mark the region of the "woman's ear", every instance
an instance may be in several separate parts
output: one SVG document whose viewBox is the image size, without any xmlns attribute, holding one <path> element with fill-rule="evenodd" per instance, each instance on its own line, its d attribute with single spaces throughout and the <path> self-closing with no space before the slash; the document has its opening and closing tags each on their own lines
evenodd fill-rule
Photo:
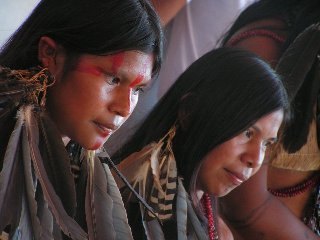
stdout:
<svg viewBox="0 0 320 240">
<path fill-rule="evenodd" d="M 54 40 L 49 37 L 45 36 L 42 36 L 39 41 L 38 46 L 38 58 L 41 63 L 42 66 L 50 69 L 54 68 L 56 64 L 56 57 L 58 49 L 58 45 L 57 44 Z"/>
</svg>

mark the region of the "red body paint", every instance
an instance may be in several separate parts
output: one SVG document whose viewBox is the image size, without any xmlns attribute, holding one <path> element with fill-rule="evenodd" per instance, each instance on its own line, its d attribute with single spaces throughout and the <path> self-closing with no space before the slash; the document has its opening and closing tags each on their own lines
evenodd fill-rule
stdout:
<svg viewBox="0 0 320 240">
<path fill-rule="evenodd" d="M 136 78 L 129 86 L 129 87 L 133 88 L 141 83 L 143 79 L 143 77 L 140 73 Z"/>
<path fill-rule="evenodd" d="M 88 150 L 96 150 L 102 146 L 103 145 L 103 141 L 97 141 L 92 147 L 92 148 Z"/>
<path fill-rule="evenodd" d="M 113 73 L 117 73 L 119 68 L 121 67 L 124 61 L 124 52 L 119 53 L 114 55 L 112 55 L 112 69 Z"/>
<path fill-rule="evenodd" d="M 88 65 L 82 64 L 80 62 L 76 68 L 77 71 L 84 73 L 88 73 L 96 76 L 100 76 L 102 74 L 103 70 L 98 67 L 96 67 Z"/>
</svg>

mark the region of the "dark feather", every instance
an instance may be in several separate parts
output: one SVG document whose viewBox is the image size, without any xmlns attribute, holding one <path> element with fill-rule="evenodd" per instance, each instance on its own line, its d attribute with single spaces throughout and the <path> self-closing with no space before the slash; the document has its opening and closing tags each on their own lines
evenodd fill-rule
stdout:
<svg viewBox="0 0 320 240">
<path fill-rule="evenodd" d="M 187 205 L 188 197 L 186 192 L 183 187 L 181 179 L 178 178 L 177 194 L 176 205 L 177 231 L 178 239 L 187 239 Z"/>
<path fill-rule="evenodd" d="M 74 179 L 71 172 L 70 161 L 68 154 L 65 148 L 60 135 L 56 126 L 43 110 L 42 112 L 41 110 L 39 120 L 40 135 L 41 139 L 40 144 L 41 153 L 48 175 L 57 194 L 61 200 L 69 216 L 74 216 L 76 207 L 76 193 Z"/>
<path fill-rule="evenodd" d="M 33 239 L 33 232 L 30 216 L 29 212 L 28 201 L 27 202 L 25 191 L 22 195 L 22 204 L 21 215 L 19 224 L 19 228 L 21 239 Z M 39 239 L 41 238 L 35 237 L 34 238 L 35 239 Z"/>
<path fill-rule="evenodd" d="M 126 178 L 118 169 L 110 157 L 106 152 L 102 152 L 98 154 L 99 158 L 102 163 L 106 163 L 108 166 L 112 168 L 115 173 L 121 180 L 124 184 L 139 201 L 146 209 L 148 212 L 159 220 L 157 215 L 154 210 L 135 190 L 131 185 Z"/>
<path fill-rule="evenodd" d="M 122 199 L 119 189 L 117 185 L 107 164 L 103 164 L 98 161 L 98 159 L 95 159 L 96 163 L 103 166 L 104 171 L 107 178 L 108 186 L 107 184 L 108 189 L 107 190 L 113 201 L 113 209 L 112 207 L 113 215 L 113 223 L 115 230 L 116 234 L 116 238 L 117 240 L 128 239 L 133 239 L 131 229 L 129 226 L 128 219 L 124 205 Z"/>
<path fill-rule="evenodd" d="M 26 199 L 28 203 L 28 209 L 29 213 L 30 221 L 33 231 L 33 235 L 35 239 L 53 239 L 52 233 L 53 231 L 52 227 L 53 223 L 53 219 L 52 215 L 49 210 L 46 202 L 44 201 L 43 196 L 41 189 L 37 184 L 37 179 L 33 173 L 31 155 L 28 140 L 27 131 L 24 127 L 23 136 L 23 142 L 22 146 L 23 150 L 23 158 L 25 182 L 25 187 L 26 191 L 25 193 Z"/>
<path fill-rule="evenodd" d="M 9 140 L 8 146 L 6 150 L 3 162 L 3 166 L 0 175 L 0 232 L 2 232 L 7 225 L 17 226 L 20 218 L 21 206 L 22 188 L 21 188 L 23 180 L 22 179 L 22 173 L 21 164 L 19 161 L 21 158 L 20 139 L 23 121 L 23 116 L 20 114 L 18 114 L 18 119 Z"/>
<path fill-rule="evenodd" d="M 112 240 L 116 239 L 116 235 L 112 219 L 112 214 L 113 202 L 111 198 L 107 192 L 107 184 L 106 177 L 99 161 L 95 164 L 93 156 L 88 156 L 86 160 L 87 160 L 88 172 L 88 179 L 86 191 L 86 202 L 85 206 L 86 216 L 89 238 L 93 240 L 97 239 L 108 239 Z"/>
<path fill-rule="evenodd" d="M 25 112 L 25 125 L 27 130 L 28 138 L 30 149 L 31 157 L 36 176 L 41 186 L 43 193 L 45 199 L 56 222 L 60 227 L 63 232 L 68 236 L 75 240 L 83 240 L 87 239 L 87 235 L 75 221 L 66 212 L 49 179 L 48 178 L 43 162 L 42 157 L 38 148 L 39 140 L 39 134 L 36 120 L 31 106 L 27 106 Z"/>
<path fill-rule="evenodd" d="M 320 24 L 314 24 L 301 33 L 289 47 L 284 54 L 276 68 L 277 72 L 282 76 L 284 84 L 288 92 L 289 99 L 291 103 L 293 115 L 293 119 L 286 127 L 284 134 L 283 143 L 284 149 L 291 153 L 298 151 L 306 142 L 309 131 L 309 127 L 314 115 L 313 108 L 316 100 L 320 85 L 318 73 L 318 61 L 317 56 L 320 49 Z"/>
</svg>

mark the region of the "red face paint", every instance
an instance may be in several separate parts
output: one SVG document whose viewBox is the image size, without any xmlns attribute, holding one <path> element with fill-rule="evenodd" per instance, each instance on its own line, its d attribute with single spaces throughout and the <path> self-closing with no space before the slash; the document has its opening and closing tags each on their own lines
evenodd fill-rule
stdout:
<svg viewBox="0 0 320 240">
<path fill-rule="evenodd" d="M 131 88 L 133 88 L 142 82 L 143 78 L 143 77 L 140 73 L 136 78 L 129 86 Z"/>
<path fill-rule="evenodd" d="M 102 140 L 101 142 L 99 141 L 98 141 L 91 147 L 92 148 L 88 150 L 96 150 L 102 146 L 103 144 Z"/>
<path fill-rule="evenodd" d="M 117 53 L 119 54 L 112 55 L 112 69 L 113 73 L 117 73 L 119 68 L 121 67 L 124 61 L 124 54 L 123 52 L 121 53 Z"/>
<path fill-rule="evenodd" d="M 81 63 L 76 67 L 77 72 L 78 71 L 84 73 L 88 73 L 96 76 L 100 76 L 101 75 L 103 71 L 98 67 L 96 67 L 88 65 Z"/>
</svg>

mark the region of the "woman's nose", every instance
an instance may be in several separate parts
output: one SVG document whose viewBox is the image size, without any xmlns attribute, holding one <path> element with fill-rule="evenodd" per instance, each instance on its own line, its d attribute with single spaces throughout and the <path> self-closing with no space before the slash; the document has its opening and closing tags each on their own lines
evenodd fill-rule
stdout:
<svg viewBox="0 0 320 240">
<path fill-rule="evenodd" d="M 119 88 L 118 91 L 113 94 L 111 102 L 109 108 L 109 110 L 117 115 L 119 115 L 123 117 L 129 117 L 131 114 L 137 103 L 138 97 L 138 96 L 134 94 L 132 89 L 130 88 Z"/>
<path fill-rule="evenodd" d="M 255 143 L 253 143 L 248 146 L 244 154 L 242 154 L 241 160 L 247 167 L 252 168 L 260 167 L 264 159 L 265 153 L 265 147 L 259 142 Z"/>
</svg>

